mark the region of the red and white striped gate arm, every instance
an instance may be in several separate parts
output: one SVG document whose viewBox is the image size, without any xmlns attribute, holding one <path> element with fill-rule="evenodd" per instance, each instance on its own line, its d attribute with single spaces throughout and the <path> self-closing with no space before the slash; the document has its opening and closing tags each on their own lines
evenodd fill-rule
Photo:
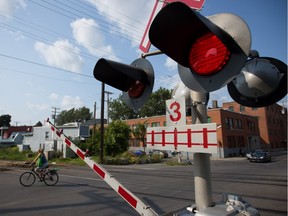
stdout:
<svg viewBox="0 0 288 216">
<path fill-rule="evenodd" d="M 120 183 L 106 170 L 100 165 L 88 157 L 85 156 L 85 152 L 84 152 L 79 148 L 70 140 L 67 137 L 63 132 L 64 131 L 60 130 L 55 126 L 47 119 L 47 123 L 49 123 L 51 127 L 50 128 L 57 136 L 59 138 L 78 155 L 91 169 L 95 172 L 115 191 L 132 207 L 141 215 L 146 216 L 157 216 L 159 215 L 150 208 L 150 207 L 146 205 L 137 197 Z"/>
</svg>

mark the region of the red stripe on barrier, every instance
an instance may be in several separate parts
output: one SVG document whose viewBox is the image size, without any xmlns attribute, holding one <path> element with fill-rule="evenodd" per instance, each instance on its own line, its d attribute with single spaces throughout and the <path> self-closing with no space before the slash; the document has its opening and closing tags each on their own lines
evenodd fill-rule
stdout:
<svg viewBox="0 0 288 216">
<path fill-rule="evenodd" d="M 152 146 L 154 146 L 154 129 L 151 133 L 151 137 L 152 135 L 151 140 L 152 144 L 151 142 Z"/>
<path fill-rule="evenodd" d="M 77 154 L 83 161 L 85 156 L 85 155 L 81 150 L 77 149 Z"/>
<path fill-rule="evenodd" d="M 120 186 L 119 185 L 118 192 L 132 207 L 136 208 L 137 204 L 137 200 L 132 197 L 129 193 Z"/>
<path fill-rule="evenodd" d="M 165 130 L 162 130 L 162 146 L 165 146 Z"/>
<path fill-rule="evenodd" d="M 52 127 L 51 125 L 51 129 L 54 133 L 55 129 L 53 126 Z"/>
<path fill-rule="evenodd" d="M 103 180 L 105 177 L 105 172 L 99 167 L 95 164 L 93 165 L 93 169 Z"/>
<path fill-rule="evenodd" d="M 203 146 L 204 148 L 208 148 L 208 133 L 207 130 L 208 132 L 207 128 L 203 128 Z"/>
<path fill-rule="evenodd" d="M 56 129 L 56 133 L 59 138 L 61 136 L 61 132 L 57 130 Z"/>
<path fill-rule="evenodd" d="M 70 147 L 71 147 L 71 141 L 66 138 L 65 139 L 65 143 Z"/>
</svg>

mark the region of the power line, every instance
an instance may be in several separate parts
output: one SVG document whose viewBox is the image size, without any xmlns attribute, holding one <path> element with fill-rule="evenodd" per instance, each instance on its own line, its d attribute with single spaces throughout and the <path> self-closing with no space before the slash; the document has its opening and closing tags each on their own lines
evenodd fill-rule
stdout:
<svg viewBox="0 0 288 216">
<path fill-rule="evenodd" d="M 107 25 L 115 27 L 118 29 L 119 28 L 115 25 L 113 25 L 107 21 L 102 19 L 100 19 L 94 16 L 89 15 L 87 12 L 82 12 L 84 11 L 79 10 L 79 6 L 78 5 L 77 9 L 57 0 L 55 0 L 57 3 L 63 5 L 63 6 L 71 9 L 83 14 L 96 20 Z M 142 36 L 142 32 L 139 28 L 132 25 L 131 24 L 117 18 L 110 15 L 110 16 L 119 21 L 127 27 L 131 28 L 129 29 L 128 28 L 128 33 L 135 33 L 135 31 L 137 32 L 137 36 L 139 36 L 140 40 Z M 126 35 L 120 30 L 115 31 L 119 33 Z M 108 15 L 107 13 L 103 12 L 103 14 Z M 71 2 L 72 4 L 75 2 Z M 130 29 L 131 29 L 133 30 L 130 31 Z M 87 11 L 87 9 L 84 10 Z M 102 26 L 105 27 L 107 26 Z M 67 11 L 66 9 L 65 11 Z M 94 10 L 93 12 L 95 12 Z"/>
<path fill-rule="evenodd" d="M 63 69 L 47 65 L 31 61 L 15 57 L 11 56 L 10 56 L 3 54 L 0 53 L 0 56 L 16 60 L 32 64 L 40 66 L 49 68 L 62 71 L 68 73 L 80 76 L 82 76 L 95 79 L 93 76 L 83 74 L 79 74 L 79 73 Z"/>
<path fill-rule="evenodd" d="M 95 85 L 95 83 L 83 82 L 71 80 L 59 79 L 60 78 L 50 77 L 46 76 L 32 73 L 28 72 L 26 72 L 14 69 L 10 69 L 5 67 L 0 66 L 0 68 L 1 68 L 8 71 L 12 72 L 19 73 L 26 75 L 38 77 L 45 79 L 50 79 L 55 81 L 56 80 L 66 82 L 70 82 L 74 83 L 83 84 L 87 85 L 87 84 L 91 85 Z"/>
<path fill-rule="evenodd" d="M 45 5 L 38 3 L 40 2 L 36 2 L 33 0 L 31 0 L 29 1 L 39 6 L 56 13 L 61 15 L 67 18 L 74 20 L 76 20 L 76 18 L 70 15 L 68 15 L 60 11 L 54 9 Z M 92 27 L 102 31 L 109 34 L 110 35 L 118 37 L 128 41 L 132 41 L 131 40 L 127 35 L 121 34 L 123 35 L 117 34 L 116 34 L 108 30 L 104 29 L 102 24 L 102 28 L 90 25 Z M 78 19 L 80 17 L 76 14 L 70 11 L 65 10 L 58 7 L 55 7 L 63 11 L 66 11 L 67 13 L 75 15 Z M 41 1 L 49 5 L 52 5 L 53 7 L 53 4 L 43 1 Z M 84 24 L 86 24 L 85 22 Z"/>
</svg>

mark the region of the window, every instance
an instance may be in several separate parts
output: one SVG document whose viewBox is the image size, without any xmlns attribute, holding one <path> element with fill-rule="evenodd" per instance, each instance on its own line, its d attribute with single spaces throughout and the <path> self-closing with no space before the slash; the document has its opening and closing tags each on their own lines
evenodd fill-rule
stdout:
<svg viewBox="0 0 288 216">
<path fill-rule="evenodd" d="M 242 120 L 239 120 L 239 129 L 243 129 L 242 122 Z"/>
<path fill-rule="evenodd" d="M 160 126 L 160 122 L 152 122 L 151 126 L 154 127 L 159 127 Z"/>
<path fill-rule="evenodd" d="M 231 118 L 225 118 L 225 125 L 226 129 L 233 129 L 234 127 L 233 119 Z"/>
<path fill-rule="evenodd" d="M 234 107 L 233 106 L 229 106 L 228 110 L 234 112 Z"/>
<path fill-rule="evenodd" d="M 231 129 L 235 128 L 233 126 L 233 119 L 231 118 L 229 118 L 229 128 Z"/>
<path fill-rule="evenodd" d="M 45 139 L 48 139 L 49 137 L 49 131 L 46 131 L 45 134 Z"/>
<path fill-rule="evenodd" d="M 245 106 L 240 105 L 240 112 L 245 112 Z"/>
<path fill-rule="evenodd" d="M 229 119 L 227 118 L 225 118 L 225 125 L 226 129 L 229 129 Z"/>
<path fill-rule="evenodd" d="M 236 129 L 242 129 L 242 120 L 236 119 Z"/>
</svg>

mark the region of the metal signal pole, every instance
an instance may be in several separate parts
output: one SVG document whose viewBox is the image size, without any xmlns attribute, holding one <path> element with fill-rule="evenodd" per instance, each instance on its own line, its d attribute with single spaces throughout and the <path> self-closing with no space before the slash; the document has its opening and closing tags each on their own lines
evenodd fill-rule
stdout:
<svg viewBox="0 0 288 216">
<path fill-rule="evenodd" d="M 194 153 L 195 174 L 194 178 L 195 190 L 195 200 L 198 211 L 212 206 L 212 191 L 211 182 L 210 159 L 210 154 L 204 153 Z M 193 101 L 192 108 L 192 124 L 200 124 L 207 123 L 207 98 L 206 93 L 198 92 L 191 90 L 191 97 Z"/>
</svg>

